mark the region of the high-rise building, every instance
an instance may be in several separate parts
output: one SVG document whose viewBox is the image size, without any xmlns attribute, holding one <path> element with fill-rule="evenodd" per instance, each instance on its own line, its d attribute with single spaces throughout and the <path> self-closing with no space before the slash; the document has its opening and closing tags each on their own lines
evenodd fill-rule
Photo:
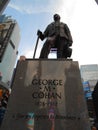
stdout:
<svg viewBox="0 0 98 130">
<path fill-rule="evenodd" d="M 0 0 L 0 14 L 4 13 L 3 12 L 10 0 Z"/>
<path fill-rule="evenodd" d="M 98 80 L 98 65 L 96 64 L 92 64 L 88 65 L 82 65 L 80 66 L 80 70 L 81 76 L 83 83 L 84 92 L 87 103 L 88 110 L 89 116 L 91 120 L 92 123 L 94 123 L 95 113 L 95 111 L 92 98 L 92 93 L 94 90 L 96 84 Z"/>
<path fill-rule="evenodd" d="M 91 64 L 89 65 L 81 65 L 80 68 L 81 76 L 83 81 L 94 80 L 98 80 L 98 65 L 96 64 Z"/>
<path fill-rule="evenodd" d="M 8 17 L 4 16 L 2 20 L 3 22 L 0 23 L 0 73 L 1 81 L 7 84 L 9 84 L 9 83 L 11 79 L 12 75 L 16 60 L 18 53 L 18 47 L 20 39 L 20 32 L 19 27 L 16 21 L 12 19 L 10 18 L 12 17 Z"/>
<path fill-rule="evenodd" d="M 80 68 L 81 78 L 82 78 L 84 90 L 86 89 L 85 86 L 87 87 L 87 85 L 84 84 L 86 83 L 87 84 L 88 81 L 88 85 L 90 89 L 86 94 L 89 98 L 91 94 L 94 89 L 95 86 L 98 80 L 98 65 L 96 64 L 91 64 L 89 65 L 81 65 Z"/>
<path fill-rule="evenodd" d="M 1 104 L 0 105 L 1 109 L 0 114 L 0 125 L 1 125 L 4 115 L 7 105 L 8 99 L 9 96 L 11 91 L 10 86 L 11 81 L 13 74 L 15 64 L 18 52 L 18 47 L 20 39 L 20 32 L 19 27 L 16 21 L 12 19 L 8 16 L 7 18 L 5 15 L 1 15 L 0 18 L 0 100 Z M 5 97 L 6 95 L 6 99 Z"/>
</svg>

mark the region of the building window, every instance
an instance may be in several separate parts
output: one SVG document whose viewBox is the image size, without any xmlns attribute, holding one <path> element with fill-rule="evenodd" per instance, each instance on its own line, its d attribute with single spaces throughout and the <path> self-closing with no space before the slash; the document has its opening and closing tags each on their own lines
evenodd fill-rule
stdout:
<svg viewBox="0 0 98 130">
<path fill-rule="evenodd" d="M 13 49 L 15 49 L 15 45 L 13 43 L 11 39 L 10 42 L 10 43 Z"/>
<path fill-rule="evenodd" d="M 18 55 L 18 51 L 16 51 L 16 55 Z"/>
</svg>

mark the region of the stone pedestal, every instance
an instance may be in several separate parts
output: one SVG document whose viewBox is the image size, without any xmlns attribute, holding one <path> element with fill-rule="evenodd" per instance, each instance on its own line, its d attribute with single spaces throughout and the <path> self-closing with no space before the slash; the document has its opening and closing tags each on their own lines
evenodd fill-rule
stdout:
<svg viewBox="0 0 98 130">
<path fill-rule="evenodd" d="M 12 92 L 8 103 L 8 107 L 5 116 L 1 129 L 2 130 L 90 130 L 89 120 L 88 115 L 86 103 L 84 96 L 83 87 L 81 81 L 81 79 L 79 69 L 78 62 L 74 61 L 66 61 L 65 59 L 57 60 L 31 60 L 27 59 L 24 61 L 19 61 L 17 65 L 16 72 L 12 86 Z"/>
</svg>

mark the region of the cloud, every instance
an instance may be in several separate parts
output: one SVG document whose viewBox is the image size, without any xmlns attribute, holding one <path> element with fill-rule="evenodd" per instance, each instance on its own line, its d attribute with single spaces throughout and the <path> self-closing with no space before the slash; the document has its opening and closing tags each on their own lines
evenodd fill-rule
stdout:
<svg viewBox="0 0 98 130">
<path fill-rule="evenodd" d="M 21 12 L 21 8 L 18 6 L 12 3 L 8 3 L 10 4 L 8 6 L 20 12 Z"/>
<path fill-rule="evenodd" d="M 28 0 L 28 2 L 25 0 L 18 1 L 20 0 L 14 1 L 14 0 L 10 2 L 8 6 L 20 12 L 21 13 L 31 14 L 38 13 L 46 12 L 51 13 L 57 12 L 59 13 L 63 11 L 64 9 L 65 11 L 65 16 L 67 11 L 67 13 L 71 11 L 70 9 L 72 8 L 73 4 L 74 1 L 76 1 L 76 0 L 72 0 L 70 1 L 72 2 L 68 2 L 71 0 L 62 0 L 63 1 L 59 0 L 47 0 L 49 1 L 43 0 L 43 2 L 39 0 Z"/>
<path fill-rule="evenodd" d="M 81 0 L 77 2 L 77 6 L 76 6 L 72 21 L 71 22 L 71 27 L 72 35 L 74 40 L 73 47 L 73 59 L 79 61 L 80 64 L 85 64 L 98 63 L 98 61 L 96 57 L 98 50 L 97 52 L 98 37 L 97 39 L 98 29 L 98 16 L 97 18 L 98 12 L 98 7 L 96 3 L 94 2 L 96 1 L 88 0 L 82 0 L 81 2 Z"/>
<path fill-rule="evenodd" d="M 37 0 L 38 1 L 33 0 L 32 2 L 29 0 L 27 4 L 25 1 L 21 0 L 21 2 L 14 2 L 14 1 L 9 3 L 9 5 L 8 6 L 20 12 L 21 13 L 31 14 L 45 12 L 53 12 L 54 11 L 56 6 L 58 7 L 59 5 L 60 0 L 57 0 L 57 3 L 56 0 L 54 0 L 54 2 L 51 0 L 46 3 L 47 2 L 41 2 L 40 0 L 40 2 Z M 55 3 L 57 4 L 54 4 Z"/>
<path fill-rule="evenodd" d="M 23 55 L 25 55 L 27 59 L 28 58 L 32 58 L 34 55 L 35 48 L 35 44 L 34 43 L 32 48 L 28 48 L 24 53 Z M 41 40 L 39 40 L 38 44 L 35 55 L 35 58 L 39 58 L 39 57 L 41 50 L 42 46 L 43 46 L 41 42 Z"/>
</svg>

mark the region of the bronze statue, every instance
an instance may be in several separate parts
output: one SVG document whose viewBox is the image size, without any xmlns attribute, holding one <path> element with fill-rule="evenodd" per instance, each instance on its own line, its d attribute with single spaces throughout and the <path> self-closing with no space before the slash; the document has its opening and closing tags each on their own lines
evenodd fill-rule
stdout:
<svg viewBox="0 0 98 130">
<path fill-rule="evenodd" d="M 66 58 L 71 56 L 72 50 L 72 49 L 68 47 L 72 46 L 73 41 L 72 38 L 70 31 L 67 25 L 68 24 L 66 24 L 62 22 L 60 22 L 60 16 L 59 14 L 55 14 L 53 17 L 54 21 L 55 22 L 53 22 L 47 26 L 47 27 L 44 32 L 43 34 L 39 29 L 37 33 L 37 34 L 41 40 L 44 40 L 46 37 L 47 39 L 44 44 L 41 51 L 39 59 L 40 58 L 48 58 L 48 54 L 49 54 L 51 48 L 57 48 L 57 58 Z"/>
</svg>

